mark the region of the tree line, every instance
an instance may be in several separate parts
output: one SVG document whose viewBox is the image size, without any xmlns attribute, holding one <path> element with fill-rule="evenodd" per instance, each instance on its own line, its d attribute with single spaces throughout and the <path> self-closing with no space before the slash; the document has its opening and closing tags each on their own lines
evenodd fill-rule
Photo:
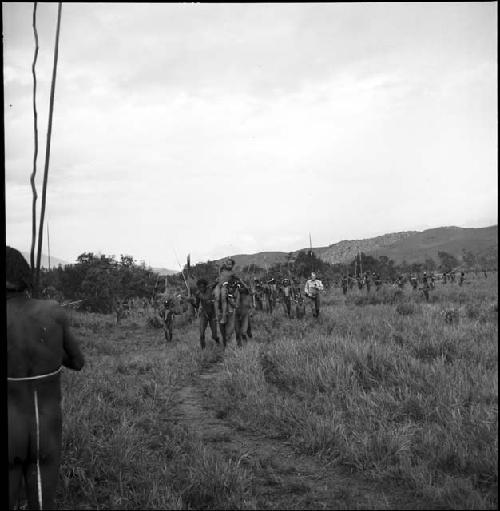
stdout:
<svg viewBox="0 0 500 511">
<path fill-rule="evenodd" d="M 119 259 L 111 256 L 87 252 L 78 256 L 76 264 L 61 266 L 41 273 L 41 288 L 45 296 L 62 301 L 80 301 L 84 309 L 95 312 L 108 313 L 112 312 L 118 302 L 134 298 L 141 298 L 150 302 L 165 294 L 193 293 L 198 278 L 204 278 L 213 283 L 219 274 L 219 262 L 209 261 L 192 265 L 186 264 L 182 272 L 167 277 L 161 276 L 143 262 L 139 263 L 130 255 L 121 255 Z M 403 274 L 419 274 L 423 272 L 449 272 L 458 268 L 468 270 L 497 268 L 497 250 L 479 257 L 463 249 L 461 261 L 453 255 L 443 251 L 438 252 L 438 261 L 428 257 L 422 264 L 418 262 L 397 264 L 387 256 L 376 257 L 362 253 L 350 262 L 333 264 L 323 261 L 310 251 L 302 251 L 297 254 L 289 253 L 286 262 L 275 264 L 267 268 L 251 265 L 238 269 L 237 273 L 249 283 L 255 278 L 262 280 L 289 278 L 307 279 L 313 270 L 325 283 L 336 282 L 344 275 L 355 276 L 366 272 L 379 274 L 383 280 L 392 280 Z"/>
</svg>

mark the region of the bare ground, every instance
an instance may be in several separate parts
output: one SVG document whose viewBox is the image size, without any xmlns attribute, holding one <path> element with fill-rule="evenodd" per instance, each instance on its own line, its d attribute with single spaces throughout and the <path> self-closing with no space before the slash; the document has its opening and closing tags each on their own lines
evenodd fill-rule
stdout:
<svg viewBox="0 0 500 511">
<path fill-rule="evenodd" d="M 211 449 L 228 459 L 238 460 L 239 464 L 252 474 L 253 488 L 258 509 L 426 509 L 425 504 L 410 493 L 394 487 L 389 487 L 365 480 L 339 466 L 330 466 L 318 457 L 301 455 L 285 442 L 237 428 L 228 421 L 218 417 L 204 391 L 220 376 L 223 366 L 219 363 L 211 364 L 189 383 L 178 391 L 175 420 L 184 424 L 201 439 L 206 449 Z"/>
</svg>

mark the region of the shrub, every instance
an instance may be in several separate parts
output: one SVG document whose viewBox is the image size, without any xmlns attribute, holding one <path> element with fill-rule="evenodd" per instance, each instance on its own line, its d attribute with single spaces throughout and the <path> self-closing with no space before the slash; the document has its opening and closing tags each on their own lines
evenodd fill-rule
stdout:
<svg viewBox="0 0 500 511">
<path fill-rule="evenodd" d="M 403 303 L 399 303 L 396 307 L 396 312 L 400 315 L 410 315 L 415 313 L 415 306 L 413 303 L 409 302 L 405 302 Z"/>
</svg>

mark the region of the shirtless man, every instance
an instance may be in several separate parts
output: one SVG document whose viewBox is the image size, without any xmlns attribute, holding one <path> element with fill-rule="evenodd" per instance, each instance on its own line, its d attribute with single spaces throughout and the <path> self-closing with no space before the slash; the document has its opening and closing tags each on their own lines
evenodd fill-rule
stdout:
<svg viewBox="0 0 500 511">
<path fill-rule="evenodd" d="M 289 318 L 291 317 L 291 303 L 293 296 L 293 289 L 290 280 L 286 277 L 282 282 L 282 286 L 281 291 L 286 312 Z"/>
<path fill-rule="evenodd" d="M 238 346 L 242 346 L 242 341 L 246 342 L 251 335 L 250 318 L 253 306 L 251 292 L 248 286 L 240 280 L 236 284 L 238 292 L 237 293 L 237 297 L 235 315 L 235 325 L 236 339 Z"/>
<path fill-rule="evenodd" d="M 201 278 L 196 282 L 197 289 L 194 295 L 194 304 L 196 309 L 200 311 L 199 320 L 200 345 L 203 350 L 206 346 L 205 339 L 205 332 L 208 325 L 210 327 L 212 338 L 216 344 L 219 344 L 219 338 L 217 334 L 217 321 L 215 309 L 213 291 L 211 287 L 209 287 L 206 279 Z"/>
<path fill-rule="evenodd" d="M 55 301 L 32 299 L 29 294 L 31 287 L 31 270 L 21 253 L 10 247 L 6 247 L 6 279 L 8 418 L 9 508 L 15 508 L 18 504 L 22 481 L 24 479 L 29 509 L 54 509 L 54 504 L 62 446 L 62 422 L 60 372 L 63 366 L 79 371 L 84 366 L 84 359 L 77 342 L 69 328 L 68 319 L 63 309 Z"/>
</svg>

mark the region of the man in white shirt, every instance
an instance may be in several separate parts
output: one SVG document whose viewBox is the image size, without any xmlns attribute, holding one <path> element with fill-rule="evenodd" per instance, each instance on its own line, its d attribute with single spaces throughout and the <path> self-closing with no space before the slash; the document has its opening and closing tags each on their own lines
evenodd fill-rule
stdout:
<svg viewBox="0 0 500 511">
<path fill-rule="evenodd" d="M 316 274 L 312 271 L 311 277 L 305 284 L 304 292 L 307 297 L 312 300 L 314 306 L 313 317 L 319 317 L 320 297 L 320 291 L 324 290 L 322 282 L 318 279 L 316 279 Z"/>
</svg>

